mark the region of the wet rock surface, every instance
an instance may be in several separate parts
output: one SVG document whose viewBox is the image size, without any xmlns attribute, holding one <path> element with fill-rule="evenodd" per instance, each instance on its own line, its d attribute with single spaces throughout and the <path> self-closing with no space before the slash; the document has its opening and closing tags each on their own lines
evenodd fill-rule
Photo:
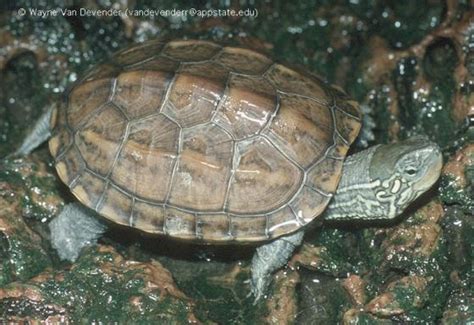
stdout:
<svg viewBox="0 0 474 325">
<path fill-rule="evenodd" d="M 170 273 L 157 260 L 145 263 L 125 259 L 111 247 L 106 245 L 86 250 L 74 265 L 62 271 L 49 269 L 24 282 L 12 282 L 0 289 L 0 310 L 3 318 L 15 322 L 35 320 L 42 320 L 48 322 L 74 322 L 78 321 L 89 323 L 97 321 L 122 323 L 129 322 L 168 323 L 196 323 L 197 319 L 193 313 L 193 302 L 177 288 Z"/>
<path fill-rule="evenodd" d="M 0 322 L 111 322 L 174 323 L 360 324 L 425 323 L 466 324 L 473 321 L 472 262 L 474 194 L 474 91 L 474 15 L 468 1 L 442 1 L 426 0 L 404 5 L 395 3 L 350 1 L 244 4 L 234 1 L 228 6 L 205 2 L 195 9 L 257 9 L 258 17 L 140 16 L 97 16 L 63 15 L 44 17 L 31 14 L 29 3 L 20 1 L 0 13 L 0 211 Z M 85 70 L 124 46 L 154 38 L 178 38 L 182 37 L 210 39 L 229 44 L 241 44 L 262 49 L 280 60 L 305 67 L 342 87 L 362 104 L 374 123 L 368 145 L 391 142 L 418 134 L 424 135 L 441 145 L 445 163 L 442 177 L 437 185 L 393 224 L 324 224 L 308 232 L 304 242 L 287 267 L 276 274 L 268 297 L 255 304 L 248 293 L 249 264 L 254 248 L 237 246 L 226 248 L 187 245 L 113 226 L 96 246 L 85 249 L 76 263 L 61 262 L 49 244 L 48 222 L 73 198 L 56 177 L 46 145 L 24 158 L 5 157 L 16 149 L 31 125 Z M 100 1 L 78 3 L 73 7 L 39 1 L 35 9 L 189 9 L 164 0 L 159 7 L 122 2 L 116 4 Z M 24 15 L 19 14 L 19 8 L 27 9 Z"/>
</svg>

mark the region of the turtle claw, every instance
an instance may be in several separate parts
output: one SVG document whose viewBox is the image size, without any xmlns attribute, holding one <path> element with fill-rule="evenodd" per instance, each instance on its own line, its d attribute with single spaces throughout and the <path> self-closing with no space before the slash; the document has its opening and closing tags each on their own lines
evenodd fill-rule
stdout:
<svg viewBox="0 0 474 325">
<path fill-rule="evenodd" d="M 247 299 L 251 298 L 253 296 L 253 292 L 251 291 L 244 297 Z"/>
<path fill-rule="evenodd" d="M 269 280 L 257 279 L 254 276 L 252 279 L 248 279 L 243 281 L 247 286 L 247 283 L 250 287 L 250 291 L 246 296 L 245 298 L 248 299 L 252 297 L 253 295 L 254 299 L 253 304 L 255 306 L 262 297 L 266 298 L 268 296 L 265 293 L 267 289 L 270 282 Z"/>
<path fill-rule="evenodd" d="M 271 277 L 270 276 L 267 276 L 263 277 L 257 277 L 259 278 L 252 277 L 252 280 L 250 280 L 250 286 L 251 286 L 250 290 L 251 290 L 248 296 L 248 297 L 253 296 L 255 297 L 253 304 L 254 305 L 256 305 L 261 298 L 266 298 L 267 296 L 265 293 L 267 292 L 269 285 L 271 281 Z"/>
</svg>

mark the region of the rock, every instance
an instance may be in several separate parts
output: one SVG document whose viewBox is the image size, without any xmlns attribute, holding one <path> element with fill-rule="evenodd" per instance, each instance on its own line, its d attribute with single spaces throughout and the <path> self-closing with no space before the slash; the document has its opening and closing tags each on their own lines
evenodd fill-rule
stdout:
<svg viewBox="0 0 474 325">
<path fill-rule="evenodd" d="M 334 324 L 338 323 L 342 316 L 343 312 L 351 307 L 350 299 L 341 284 L 340 280 L 329 276 L 302 270 L 301 272 L 301 284 L 299 288 L 298 312 L 295 324 Z"/>
<path fill-rule="evenodd" d="M 367 299 L 366 288 L 367 284 L 360 276 L 356 275 L 351 275 L 342 281 L 342 285 L 351 298 L 353 304 L 357 306 L 361 306 L 365 304 Z"/>
<path fill-rule="evenodd" d="M 346 311 L 343 316 L 342 323 L 344 325 L 352 325 L 365 324 L 390 325 L 394 323 L 390 320 L 376 317 L 375 316 L 367 312 L 362 309 L 353 308 Z"/>
<path fill-rule="evenodd" d="M 441 228 L 437 223 L 430 222 L 418 225 L 411 225 L 407 227 L 398 227 L 392 230 L 389 230 L 389 235 L 384 243 L 384 247 L 386 258 L 388 261 L 401 254 L 405 256 L 408 254 L 415 256 L 429 257 L 438 247 L 438 241 L 441 235 Z"/>
<path fill-rule="evenodd" d="M 440 198 L 445 204 L 454 205 L 459 205 L 467 213 L 472 215 L 474 212 L 474 144 L 468 144 L 456 152 L 456 154 L 444 165 L 440 187 Z"/>
<path fill-rule="evenodd" d="M 51 261 L 46 251 L 43 247 L 42 238 L 27 225 L 22 217 L 31 206 L 29 202 L 36 204 L 39 202 L 47 202 L 48 194 L 44 196 L 39 194 L 30 200 L 31 188 L 28 188 L 28 182 L 24 181 L 29 177 L 21 175 L 22 171 L 27 170 L 32 173 L 31 165 L 22 163 L 11 163 L 17 167 L 13 168 L 8 162 L 0 162 L 0 287 L 14 281 L 25 281 L 38 274 L 47 268 L 51 267 Z M 42 206 L 47 208 L 55 206 L 55 203 L 46 203 Z"/>
<path fill-rule="evenodd" d="M 21 282 L 13 282 L 0 290 L 0 313 L 4 320 L 15 321 L 32 319 L 45 322 L 49 319 L 61 319 L 66 323 L 81 319 L 84 322 L 126 323 L 130 322 L 165 323 L 198 323 L 197 319 L 193 313 L 193 303 L 177 288 L 169 272 L 158 261 L 142 262 L 126 260 L 110 246 L 96 246 L 88 249 L 70 269 L 59 271 L 50 269 L 27 281 Z"/>
<path fill-rule="evenodd" d="M 401 316 L 405 314 L 408 320 L 410 319 L 408 315 L 411 308 L 419 309 L 423 307 L 426 301 L 425 289 L 427 285 L 427 281 L 424 278 L 416 276 L 409 276 L 401 279 L 390 284 L 385 292 L 372 300 L 366 305 L 366 310 L 370 313 L 378 317 L 387 318 L 395 316 Z"/>
<path fill-rule="evenodd" d="M 295 322 L 298 312 L 296 287 L 299 282 L 299 275 L 296 270 L 286 269 L 278 271 L 274 278 L 274 283 L 272 287 L 273 291 L 272 293 L 266 302 L 266 306 L 268 311 L 268 315 L 265 319 L 265 324 L 273 324 L 277 325 L 282 324 L 290 324 Z"/>
<path fill-rule="evenodd" d="M 454 291 L 450 296 L 441 320 L 441 324 L 445 325 L 466 324 L 470 324 L 474 323 L 474 299 L 473 292 L 467 288 L 466 289 Z"/>
<path fill-rule="evenodd" d="M 449 207 L 446 212 L 446 217 L 443 221 L 442 225 L 445 233 L 446 233 L 447 251 L 447 257 L 451 267 L 458 275 L 462 279 L 470 278 L 472 275 L 472 247 L 474 247 L 474 220 L 472 215 L 465 214 L 462 210 L 457 207 Z"/>
</svg>

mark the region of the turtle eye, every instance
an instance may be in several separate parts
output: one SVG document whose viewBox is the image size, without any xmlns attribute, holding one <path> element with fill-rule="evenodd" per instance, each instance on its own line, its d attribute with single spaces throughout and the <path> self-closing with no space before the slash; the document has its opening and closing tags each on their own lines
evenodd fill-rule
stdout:
<svg viewBox="0 0 474 325">
<path fill-rule="evenodd" d="M 408 175 L 409 176 L 414 176 L 416 174 L 417 170 L 413 166 L 409 166 L 404 169 L 404 173 Z"/>
</svg>

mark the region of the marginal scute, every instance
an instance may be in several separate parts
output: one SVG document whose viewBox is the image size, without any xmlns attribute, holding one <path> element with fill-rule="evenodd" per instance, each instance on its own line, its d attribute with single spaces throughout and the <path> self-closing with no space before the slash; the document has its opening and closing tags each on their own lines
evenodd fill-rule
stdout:
<svg viewBox="0 0 474 325">
<path fill-rule="evenodd" d="M 289 204 L 292 209 L 296 215 L 297 219 L 302 225 L 306 224 L 310 222 L 316 217 L 320 215 L 324 210 L 330 199 L 330 197 L 325 196 L 318 192 L 306 186 L 304 186 L 300 193 L 295 197 L 293 201 Z"/>
<path fill-rule="evenodd" d="M 274 64 L 265 74 L 266 78 L 280 90 L 287 93 L 291 93 L 301 95 L 312 98 L 325 105 L 331 103 L 331 98 L 324 89 L 328 87 L 315 77 L 312 78 L 280 64 Z"/>
<path fill-rule="evenodd" d="M 228 85 L 228 89 L 226 97 L 214 119 L 215 122 L 232 133 L 236 139 L 244 139 L 260 132 L 267 124 L 272 115 L 276 109 L 277 105 L 276 91 L 273 86 L 261 77 L 236 75 L 231 75 Z"/>
<path fill-rule="evenodd" d="M 311 99 L 295 95 L 290 96 L 282 95 L 280 101 L 279 109 L 270 126 L 264 133 L 274 143 L 284 150 L 288 155 L 299 163 L 304 168 L 306 168 L 321 158 L 332 143 L 332 139 L 334 130 L 330 109 L 326 106 L 319 103 Z"/>
<path fill-rule="evenodd" d="M 189 127 L 209 121 L 217 106 L 222 96 L 224 89 L 224 85 L 213 80 L 208 79 L 186 74 L 179 74 L 174 81 L 169 92 L 169 101 L 165 103 L 162 112 L 176 121 L 183 127 Z"/>
<path fill-rule="evenodd" d="M 361 125 L 359 120 L 357 120 L 353 117 L 346 114 L 339 109 L 336 109 L 335 112 L 336 123 L 338 132 L 347 143 L 352 143 L 357 136 L 359 132 Z"/>
<path fill-rule="evenodd" d="M 110 171 L 115 159 L 118 150 L 125 134 L 126 122 L 122 114 L 111 104 L 107 104 L 104 110 L 100 111 L 96 115 L 89 119 L 82 129 L 75 134 L 75 142 L 88 167 L 103 176 L 106 176 Z"/>
<path fill-rule="evenodd" d="M 58 153 L 61 148 L 65 148 L 65 146 L 61 146 L 61 137 L 64 138 L 64 135 L 69 136 L 68 131 L 63 129 L 63 131 L 61 131 L 61 133 L 55 135 L 50 138 L 48 143 L 50 152 L 53 157 L 53 158 L 57 157 Z"/>
<path fill-rule="evenodd" d="M 173 74 L 156 71 L 146 71 L 141 70 L 122 73 L 117 79 L 116 90 L 112 102 L 123 110 L 127 117 L 131 119 L 142 117 L 159 111 L 172 75 Z"/>
<path fill-rule="evenodd" d="M 50 121 L 50 125 L 52 130 L 52 136 L 49 141 L 49 147 L 52 157 L 55 159 L 65 151 L 72 145 L 72 135 L 68 127 L 67 128 L 66 113 L 64 103 L 61 103 L 52 110 Z"/>
<path fill-rule="evenodd" d="M 51 127 L 54 131 L 59 128 L 65 127 L 68 125 L 67 118 L 66 109 L 67 111 L 66 103 L 63 101 L 56 106 L 54 108 L 51 115 L 50 123 Z"/>
<path fill-rule="evenodd" d="M 182 63 L 180 67 L 179 72 L 181 74 L 189 75 L 212 80 L 220 84 L 224 85 L 229 75 L 229 70 L 222 66 L 211 61 L 204 61 L 206 62 L 190 63 Z"/>
<path fill-rule="evenodd" d="M 358 103 L 352 100 L 348 100 L 344 101 L 336 99 L 336 106 L 341 110 L 352 116 L 357 120 L 361 120 L 362 117 L 361 114 Z"/>
<path fill-rule="evenodd" d="M 167 57 L 161 55 L 152 58 L 152 59 L 130 65 L 124 68 L 125 71 L 133 71 L 137 70 L 150 71 L 156 71 L 164 73 L 174 73 L 179 67 L 180 63 L 177 61 Z"/>
<path fill-rule="evenodd" d="M 132 218 L 133 222 L 132 226 L 146 232 L 150 233 L 154 233 L 163 234 L 164 221 L 165 219 L 164 209 L 161 205 L 148 203 L 142 201 L 136 200 L 133 209 L 133 214 Z"/>
<path fill-rule="evenodd" d="M 260 75 L 273 63 L 268 57 L 264 55 L 249 49 L 240 48 L 232 47 L 225 47 L 219 54 L 214 61 L 219 63 L 227 67 L 233 71 L 238 73 L 252 75 Z"/>
<path fill-rule="evenodd" d="M 262 213 L 273 210 L 283 205 L 295 194 L 299 187 L 303 178 L 303 174 L 300 170 L 278 151 L 264 138 L 259 137 L 255 139 L 239 142 L 237 146 L 237 150 L 235 158 L 235 172 L 231 181 L 228 201 L 227 206 L 231 213 L 241 214 Z"/>
<path fill-rule="evenodd" d="M 311 187 L 319 189 L 325 193 L 334 193 L 336 189 L 339 182 L 340 177 L 343 164 L 343 160 L 338 160 L 330 158 L 326 158 L 314 166 L 308 171 L 306 184 Z"/>
<path fill-rule="evenodd" d="M 197 228 L 196 231 L 200 239 L 209 242 L 220 241 L 224 238 L 231 239 L 231 234 L 229 233 L 230 225 L 230 218 L 225 214 L 201 214 L 203 215 L 198 215 L 196 225 Z"/>
<path fill-rule="evenodd" d="M 80 84 L 73 88 L 68 97 L 67 116 L 67 120 L 69 125 L 73 130 L 77 130 L 80 125 L 89 118 L 91 114 L 93 114 L 102 106 L 106 104 L 111 92 L 112 86 L 112 79 L 100 79 Z"/>
<path fill-rule="evenodd" d="M 63 151 L 69 148 L 69 147 L 72 143 L 72 136 L 69 130 L 68 129 L 64 127 L 60 129 L 50 138 L 49 143 L 49 148 L 51 153 L 53 157 L 54 158 L 58 157 Z"/>
<path fill-rule="evenodd" d="M 300 224 L 297 221 L 294 215 L 289 206 L 286 206 L 282 209 L 280 209 L 268 215 L 268 225 L 267 223 L 268 230 L 267 230 L 269 237 L 276 238 L 282 235 L 290 233 L 300 228 Z"/>
<path fill-rule="evenodd" d="M 73 145 L 61 158 L 61 160 L 56 163 L 56 168 L 58 175 L 63 182 L 68 185 L 81 174 L 84 170 L 85 164 L 79 153 Z"/>
<path fill-rule="evenodd" d="M 89 82 L 94 80 L 107 79 L 111 79 L 115 77 L 120 73 L 121 69 L 118 67 L 114 65 L 109 64 L 105 63 L 107 64 L 101 64 L 90 69 L 79 81 L 80 84 L 83 84 L 85 82 Z"/>
<path fill-rule="evenodd" d="M 63 128 L 50 138 L 49 141 L 49 150 L 54 159 L 55 158 L 57 157 L 72 144 L 72 136 L 68 129 L 64 128 Z"/>
<path fill-rule="evenodd" d="M 49 122 L 50 124 L 50 128 L 53 129 L 56 127 L 57 127 L 59 117 L 58 116 L 60 113 L 64 115 L 64 120 L 61 124 L 61 125 L 65 125 L 65 114 L 63 106 L 59 111 L 57 106 L 55 106 L 52 110 Z"/>
<path fill-rule="evenodd" d="M 174 237 L 185 239 L 196 239 L 196 218 L 193 214 L 186 212 L 173 208 L 167 207 L 165 210 L 165 218 L 164 231 L 165 233 Z"/>
<path fill-rule="evenodd" d="M 132 203 L 132 197 L 120 191 L 113 185 L 109 184 L 105 190 L 102 200 L 100 204 L 97 209 L 97 212 L 111 220 L 112 220 L 119 224 L 125 225 L 129 225 L 131 215 Z"/>
<path fill-rule="evenodd" d="M 229 135 L 213 124 L 211 124 L 183 130 L 183 141 L 182 148 L 177 169 L 175 173 L 169 202 L 173 205 L 180 206 L 184 206 L 199 211 L 222 211 L 224 204 L 225 195 L 230 173 L 233 151 L 233 142 Z"/>
<path fill-rule="evenodd" d="M 96 209 L 103 192 L 106 184 L 103 179 L 100 178 L 88 171 L 85 170 L 81 172 L 80 176 L 71 188 L 72 192 L 81 203 L 88 207 L 92 209 Z"/>
<path fill-rule="evenodd" d="M 111 175 L 111 180 L 116 184 L 128 190 L 142 198 L 159 202 L 164 202 L 170 186 L 172 172 L 177 159 L 179 142 L 179 136 L 180 130 L 178 126 L 163 115 L 159 114 L 135 122 L 131 122 L 128 139 L 124 144 Z"/>
<path fill-rule="evenodd" d="M 119 52 L 114 55 L 113 60 L 117 65 L 121 66 L 125 66 L 137 63 L 148 59 L 153 56 L 158 55 L 164 46 L 164 42 L 154 41 L 149 41 L 136 46 Z"/>
<path fill-rule="evenodd" d="M 344 101 L 349 100 L 349 97 L 340 86 L 334 84 L 327 87 L 327 91 L 330 93 L 331 93 L 335 100 L 339 100 Z"/>
<path fill-rule="evenodd" d="M 334 159 L 343 161 L 344 160 L 349 149 L 348 145 L 345 143 L 341 137 L 336 135 L 334 139 L 335 139 L 335 145 L 332 146 L 328 151 L 326 155 L 327 159 Z"/>
<path fill-rule="evenodd" d="M 231 233 L 234 238 L 245 241 L 256 241 L 261 240 L 267 238 L 267 218 L 265 215 L 253 216 L 255 215 L 241 216 L 237 216 L 231 215 Z"/>
<path fill-rule="evenodd" d="M 211 58 L 220 51 L 221 47 L 214 43 L 206 41 L 199 41 L 172 41 L 166 44 L 165 48 L 163 50 L 163 54 L 167 55 L 177 60 L 180 60 L 185 62 L 202 61 L 207 60 Z"/>
</svg>

